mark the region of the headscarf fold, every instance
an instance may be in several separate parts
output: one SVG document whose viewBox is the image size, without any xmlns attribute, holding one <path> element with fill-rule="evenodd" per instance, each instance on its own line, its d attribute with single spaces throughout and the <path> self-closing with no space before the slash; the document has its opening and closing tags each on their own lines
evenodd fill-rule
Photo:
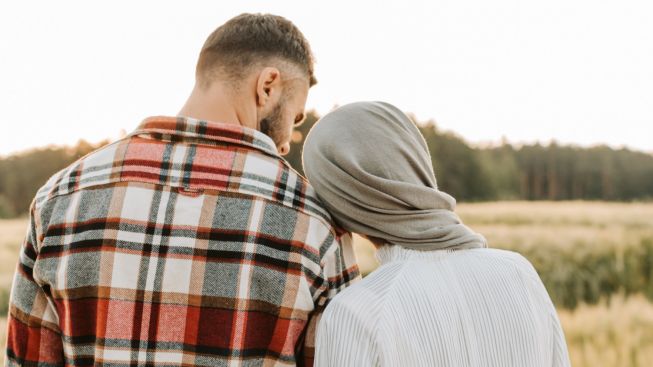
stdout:
<svg viewBox="0 0 653 367">
<path fill-rule="evenodd" d="M 311 130 L 306 139 L 303 150 L 304 171 L 317 194 L 338 224 L 350 231 L 381 239 L 413 250 L 461 249 L 487 247 L 485 238 L 464 225 L 454 211 L 456 202 L 451 195 L 438 190 L 431 160 L 426 142 L 416 126 L 404 113 L 392 105 L 382 102 L 358 102 L 343 106 L 325 115 Z"/>
</svg>

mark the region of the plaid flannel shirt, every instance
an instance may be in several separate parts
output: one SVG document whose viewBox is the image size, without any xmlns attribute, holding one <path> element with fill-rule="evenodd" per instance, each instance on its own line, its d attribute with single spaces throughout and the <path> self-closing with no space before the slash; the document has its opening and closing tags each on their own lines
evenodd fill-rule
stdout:
<svg viewBox="0 0 653 367">
<path fill-rule="evenodd" d="M 145 120 L 134 133 L 85 157 L 53 176 L 38 192 L 31 207 L 30 225 L 23 245 L 11 295 L 6 361 L 7 365 L 136 365 L 287 366 L 312 364 L 316 322 L 328 301 L 359 277 L 349 233 L 336 232 L 310 185 L 279 156 L 271 139 L 258 131 L 231 125 L 172 117 L 154 117 Z"/>
</svg>

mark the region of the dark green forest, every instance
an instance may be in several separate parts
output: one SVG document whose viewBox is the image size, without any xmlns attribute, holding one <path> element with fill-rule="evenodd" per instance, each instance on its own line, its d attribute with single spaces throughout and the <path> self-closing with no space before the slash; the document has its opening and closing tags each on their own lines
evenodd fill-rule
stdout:
<svg viewBox="0 0 653 367">
<path fill-rule="evenodd" d="M 439 189 L 451 194 L 459 201 L 532 200 L 595 200 L 618 201 L 653 200 L 653 155 L 626 149 L 616 150 L 606 146 L 598 146 L 589 148 L 552 144 L 545 146 L 538 144 L 515 147 L 507 143 L 491 148 L 473 148 L 462 138 L 450 132 L 439 130 L 433 122 L 417 123 L 430 149 Z M 301 174 L 301 142 L 293 144 L 291 152 L 286 158 Z M 297 129 L 304 137 L 317 119 L 316 114 L 310 114 L 306 122 Z"/>
<path fill-rule="evenodd" d="M 605 146 L 586 148 L 558 144 L 513 146 L 507 143 L 492 148 L 476 148 L 471 146 L 462 138 L 450 132 L 442 131 L 432 122 L 418 123 L 430 149 L 439 187 L 461 201 L 524 200 L 597 200 L 620 201 L 653 200 L 653 155 L 626 149 L 615 149 Z M 50 147 L 32 150 L 0 158 L 0 218 L 14 217 L 25 214 L 36 191 L 51 175 L 106 142 L 95 146 L 81 140 L 75 147 Z M 319 117 L 314 113 L 309 113 L 306 122 L 297 129 L 291 152 L 286 158 L 301 174 L 301 146 L 305 135 Z"/>
</svg>

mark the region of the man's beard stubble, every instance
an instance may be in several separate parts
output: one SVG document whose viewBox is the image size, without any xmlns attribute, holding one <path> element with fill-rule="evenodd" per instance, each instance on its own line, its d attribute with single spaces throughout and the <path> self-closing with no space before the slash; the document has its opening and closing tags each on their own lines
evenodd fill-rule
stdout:
<svg viewBox="0 0 653 367">
<path fill-rule="evenodd" d="M 281 112 L 281 108 L 282 102 L 276 105 L 272 112 L 265 117 L 260 120 L 259 124 L 261 132 L 267 135 L 274 141 L 275 145 L 279 146 L 283 142 L 284 134 L 284 128 L 282 125 Z"/>
</svg>

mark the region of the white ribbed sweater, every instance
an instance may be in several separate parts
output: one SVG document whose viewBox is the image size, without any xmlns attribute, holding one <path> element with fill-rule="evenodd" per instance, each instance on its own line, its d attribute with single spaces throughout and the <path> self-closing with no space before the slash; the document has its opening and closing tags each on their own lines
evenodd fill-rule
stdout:
<svg viewBox="0 0 653 367">
<path fill-rule="evenodd" d="M 524 257 L 514 252 L 492 249 L 423 252 L 407 250 L 397 246 L 384 246 L 377 253 L 381 266 L 363 280 L 342 292 L 328 306 L 319 324 L 317 334 L 316 367 L 354 367 L 377 366 L 389 367 L 444 366 L 468 367 L 485 366 L 508 367 L 570 366 L 568 351 L 556 311 L 536 271 Z"/>
</svg>

